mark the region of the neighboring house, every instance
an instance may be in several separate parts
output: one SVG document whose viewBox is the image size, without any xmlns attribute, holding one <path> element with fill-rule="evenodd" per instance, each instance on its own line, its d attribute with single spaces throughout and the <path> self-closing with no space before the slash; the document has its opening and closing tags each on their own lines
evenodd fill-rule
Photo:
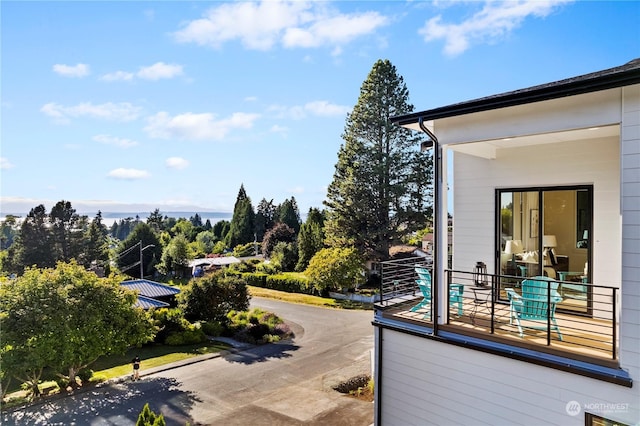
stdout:
<svg viewBox="0 0 640 426">
<path fill-rule="evenodd" d="M 233 256 L 219 256 L 221 257 L 200 258 L 189 261 L 188 266 L 191 276 L 196 277 L 203 276 L 205 271 L 219 269 L 226 266 L 233 264 L 241 263 L 241 260 Z"/>
<path fill-rule="evenodd" d="M 375 307 L 375 421 L 377 425 L 473 424 L 582 425 L 640 424 L 640 250 L 640 58 L 621 66 L 564 80 L 394 118 L 396 124 L 429 134 L 434 150 L 441 153 L 435 171 L 442 179 L 436 188 L 434 266 L 430 276 L 420 269 L 420 290 L 414 264 L 407 262 L 404 270 L 383 264 L 383 298 Z M 447 197 L 452 196 L 455 219 L 451 241 L 447 238 Z M 447 267 L 447 244 L 452 244 L 451 268 Z"/>
<path fill-rule="evenodd" d="M 175 296 L 181 291 L 179 289 L 160 283 L 154 281 L 143 279 L 135 279 L 121 282 L 121 286 L 125 287 L 138 293 L 138 299 L 135 306 L 140 307 L 146 310 L 152 308 L 176 306 Z"/>
</svg>

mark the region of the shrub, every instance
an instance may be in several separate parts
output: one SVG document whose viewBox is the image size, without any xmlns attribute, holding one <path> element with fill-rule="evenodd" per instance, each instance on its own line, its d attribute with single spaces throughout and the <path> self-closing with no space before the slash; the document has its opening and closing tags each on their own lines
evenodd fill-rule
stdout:
<svg viewBox="0 0 640 426">
<path fill-rule="evenodd" d="M 307 278 L 302 275 L 282 274 L 272 275 L 266 277 L 266 288 L 293 293 L 301 293 L 310 294 L 311 289 L 308 282 Z"/>
<path fill-rule="evenodd" d="M 247 285 L 257 287 L 266 288 L 266 282 L 268 274 L 262 273 L 243 273 L 242 276 L 246 281 Z"/>
<path fill-rule="evenodd" d="M 220 322 L 208 321 L 209 322 L 205 322 L 201 323 L 201 328 L 204 333 L 209 336 L 220 336 L 222 333 L 224 328 L 222 324 Z"/>
<path fill-rule="evenodd" d="M 164 342 L 169 335 L 173 333 L 188 330 L 192 328 L 191 323 L 186 319 L 184 317 L 182 310 L 174 308 L 171 309 L 165 308 L 151 310 L 149 313 L 154 322 L 154 324 L 159 330 L 154 340 L 156 342 Z"/>
<path fill-rule="evenodd" d="M 165 426 L 166 424 L 163 415 L 154 413 L 150 408 L 148 403 L 146 403 L 143 408 L 137 419 L 136 426 Z"/>
<path fill-rule="evenodd" d="M 77 374 L 77 376 L 81 381 L 83 385 L 87 383 L 89 383 L 90 380 L 93 375 L 93 370 L 89 368 L 82 368 Z"/>
<path fill-rule="evenodd" d="M 195 328 L 192 330 L 188 330 L 180 332 L 175 332 L 169 335 L 165 340 L 164 344 L 171 346 L 175 346 L 195 344 L 203 342 L 207 340 L 205 333 L 199 328 Z"/>
<path fill-rule="evenodd" d="M 222 322 L 226 320 L 227 313 L 232 310 L 246 310 L 249 306 L 249 297 L 245 279 L 240 276 L 227 275 L 223 270 L 209 274 L 202 278 L 191 280 L 178 296 L 179 305 L 183 310 L 186 318 L 193 320 L 217 321 Z"/>
</svg>

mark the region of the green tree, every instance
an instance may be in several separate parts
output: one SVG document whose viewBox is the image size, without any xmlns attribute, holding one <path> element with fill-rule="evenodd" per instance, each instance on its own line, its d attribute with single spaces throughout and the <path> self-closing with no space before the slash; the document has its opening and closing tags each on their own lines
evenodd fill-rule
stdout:
<svg viewBox="0 0 640 426">
<path fill-rule="evenodd" d="M 8 214 L 5 218 L 0 224 L 0 250 L 6 250 L 12 245 L 17 234 L 19 229 L 18 216 Z"/>
<path fill-rule="evenodd" d="M 287 199 L 281 204 L 277 208 L 277 216 L 276 221 L 285 224 L 293 229 L 296 234 L 299 232 L 300 226 L 300 215 L 299 211 L 295 197 L 292 196 L 291 199 Z"/>
<path fill-rule="evenodd" d="M 196 238 L 196 242 L 202 244 L 205 254 L 212 253 L 215 243 L 220 239 L 217 238 L 212 230 L 207 230 L 201 232 L 197 234 Z"/>
<path fill-rule="evenodd" d="M 8 358 L 10 374 L 30 384 L 34 392 L 44 367 L 51 367 L 60 373 L 65 372 L 73 385 L 77 373 L 103 355 L 123 352 L 130 346 L 146 342 L 153 337 L 154 331 L 143 310 L 134 307 L 137 295 L 119 285 L 118 277 L 103 279 L 74 262 L 68 263 L 59 262 L 55 269 L 27 269 L 24 275 L 2 286 L 0 325 L 3 331 L 3 346 L 10 348 L 4 351 L 3 362 Z"/>
<path fill-rule="evenodd" d="M 227 247 L 231 248 L 254 241 L 255 237 L 255 215 L 251 201 L 247 195 L 243 185 L 241 185 L 234 208 L 233 216 L 231 221 L 229 233 L 226 235 L 225 240 Z"/>
<path fill-rule="evenodd" d="M 324 247 L 324 215 L 316 208 L 310 208 L 305 223 L 302 224 L 297 238 L 298 250 L 298 261 L 295 270 L 300 271 L 304 271 L 308 265 L 312 257 L 320 250 Z"/>
<path fill-rule="evenodd" d="M 221 220 L 221 221 L 216 222 L 212 230 L 214 234 L 215 237 L 219 240 L 224 240 L 229 232 L 230 228 L 230 222 L 225 220 Z"/>
<path fill-rule="evenodd" d="M 225 322 L 227 313 L 232 310 L 243 311 L 248 310 L 250 298 L 245 279 L 234 275 L 225 275 L 225 271 L 218 271 L 197 279 L 192 279 L 189 283 L 178 295 L 179 306 L 183 311 L 187 319 L 191 321 L 200 320 Z"/>
<path fill-rule="evenodd" d="M 256 235 L 257 241 L 262 241 L 266 232 L 272 228 L 275 223 L 276 215 L 276 207 L 273 203 L 273 199 L 268 202 L 264 197 L 258 205 L 256 211 L 255 223 Z"/>
<path fill-rule="evenodd" d="M 163 216 L 157 208 L 152 212 L 150 213 L 146 221 L 146 222 L 157 234 L 164 230 L 163 224 L 164 220 Z"/>
<path fill-rule="evenodd" d="M 401 234 L 425 227 L 431 199 L 423 194 L 429 180 L 430 161 L 419 150 L 421 141 L 425 140 L 425 136 L 392 124 L 389 117 L 413 112 L 413 106 L 408 102 L 409 94 L 402 77 L 398 75 L 395 67 L 387 60 L 378 60 L 361 87 L 358 102 L 347 118 L 343 138 L 344 142 L 339 151 L 333 179 L 329 187 L 325 204 L 328 208 L 325 232 L 330 246 L 339 247 L 355 246 L 360 253 L 368 258 L 381 260 L 389 258 L 389 246 L 395 241 L 400 241 Z"/>
<path fill-rule="evenodd" d="M 319 251 L 311 260 L 305 274 L 308 278 L 310 283 L 317 290 L 321 292 L 343 288 L 348 288 L 357 287 L 364 282 L 364 265 L 357 251 L 353 248 L 326 248 Z"/>
<path fill-rule="evenodd" d="M 140 278 L 140 261 L 142 257 L 143 267 L 143 275 L 147 275 L 153 272 L 155 265 L 162 256 L 162 247 L 158 238 L 149 225 L 140 221 L 125 240 L 121 242 L 116 252 L 117 265 L 120 271 L 133 277 Z M 141 249 L 148 247 L 146 250 L 142 250 L 142 255 L 141 257 Z"/>
<path fill-rule="evenodd" d="M 296 238 L 295 231 L 287 225 L 282 223 L 277 223 L 264 236 L 262 244 L 262 252 L 266 259 L 270 257 L 276 245 L 280 242 L 290 243 L 295 242 Z"/>
<path fill-rule="evenodd" d="M 33 266 L 44 267 L 51 267 L 55 265 L 55 258 L 51 248 L 51 236 L 48 225 L 48 217 L 44 205 L 38 205 L 30 210 L 22 223 L 17 240 L 16 255 L 16 266 L 20 271 L 27 267 Z"/>
<path fill-rule="evenodd" d="M 55 259 L 66 262 L 79 256 L 83 250 L 82 244 L 84 232 L 87 226 L 87 218 L 79 216 L 69 201 L 62 200 L 56 203 L 49 214 L 49 220 L 51 231 L 51 244 Z"/>
<path fill-rule="evenodd" d="M 189 242 L 184 234 L 180 233 L 173 237 L 162 253 L 161 261 L 158 265 L 158 269 L 164 274 L 179 271 L 183 271 L 188 265 L 191 257 L 189 251 Z"/>
<path fill-rule="evenodd" d="M 97 215 L 92 221 L 88 229 L 85 233 L 84 239 L 85 241 L 84 245 L 85 249 L 79 260 L 83 266 L 88 267 L 94 263 L 98 266 L 104 267 L 108 267 L 109 255 L 108 232 L 106 228 L 102 223 L 102 216 L 100 211 L 98 211 Z"/>
<path fill-rule="evenodd" d="M 298 260 L 298 249 L 295 242 L 283 242 L 281 241 L 276 244 L 271 255 L 271 261 L 274 266 L 281 271 L 288 272 L 294 271 L 296 265 Z"/>
<path fill-rule="evenodd" d="M 165 426 L 166 424 L 163 415 L 154 413 L 150 408 L 148 403 L 146 403 L 143 408 L 137 419 L 136 426 Z"/>
</svg>

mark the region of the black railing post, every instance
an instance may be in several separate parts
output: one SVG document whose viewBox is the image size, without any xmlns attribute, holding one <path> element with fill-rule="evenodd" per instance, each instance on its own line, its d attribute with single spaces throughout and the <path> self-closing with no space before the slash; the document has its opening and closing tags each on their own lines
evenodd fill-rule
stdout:
<svg viewBox="0 0 640 426">
<path fill-rule="evenodd" d="M 551 281 L 547 281 L 547 346 L 551 346 Z"/>
<path fill-rule="evenodd" d="M 495 301 L 497 300 L 496 285 L 496 276 L 494 273 L 491 278 L 491 290 L 490 299 L 491 307 L 490 312 L 491 310 L 490 326 L 491 330 L 491 334 L 495 334 Z"/>
<path fill-rule="evenodd" d="M 616 347 L 617 345 L 617 302 L 616 304 L 617 296 L 617 288 L 612 288 L 613 297 L 612 310 L 612 324 L 613 328 L 612 333 L 612 359 L 615 360 L 617 355 Z"/>
</svg>

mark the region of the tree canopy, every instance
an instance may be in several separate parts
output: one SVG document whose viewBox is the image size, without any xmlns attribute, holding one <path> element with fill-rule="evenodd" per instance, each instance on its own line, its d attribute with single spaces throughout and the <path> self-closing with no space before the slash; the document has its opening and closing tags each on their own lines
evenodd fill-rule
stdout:
<svg viewBox="0 0 640 426">
<path fill-rule="evenodd" d="M 231 222 L 229 231 L 225 238 L 225 242 L 229 248 L 233 248 L 237 245 L 245 244 L 255 240 L 255 215 L 251 201 L 247 195 L 243 185 L 241 185 L 234 208 L 233 216 Z"/>
<path fill-rule="evenodd" d="M 29 384 L 37 397 L 37 384 L 46 366 L 59 373 L 66 372 L 71 383 L 75 383 L 75 376 L 80 369 L 86 367 L 102 355 L 124 352 L 129 346 L 144 343 L 153 337 L 154 331 L 144 312 L 134 306 L 136 294 L 119 285 L 118 277 L 101 278 L 74 262 L 66 263 L 59 262 L 55 268 L 38 269 L 28 268 L 23 275 L 0 286 L 0 327 L 3 331 L 2 348 L 2 369 L 11 376 L 16 377 Z"/>
<path fill-rule="evenodd" d="M 420 143 L 426 137 L 390 123 L 390 117 L 413 112 L 413 107 L 408 101 L 409 93 L 402 78 L 389 60 L 378 60 L 361 87 L 358 102 L 347 118 L 343 135 L 344 143 L 340 148 L 332 182 L 329 186 L 325 204 L 327 208 L 326 234 L 329 245 L 336 247 L 356 247 L 361 254 L 369 258 L 383 260 L 389 258 L 389 247 L 395 241 L 399 241 L 401 234 L 424 227 L 430 212 L 432 199 L 426 191 L 430 178 L 431 160 L 428 154 L 420 153 Z"/>
</svg>

